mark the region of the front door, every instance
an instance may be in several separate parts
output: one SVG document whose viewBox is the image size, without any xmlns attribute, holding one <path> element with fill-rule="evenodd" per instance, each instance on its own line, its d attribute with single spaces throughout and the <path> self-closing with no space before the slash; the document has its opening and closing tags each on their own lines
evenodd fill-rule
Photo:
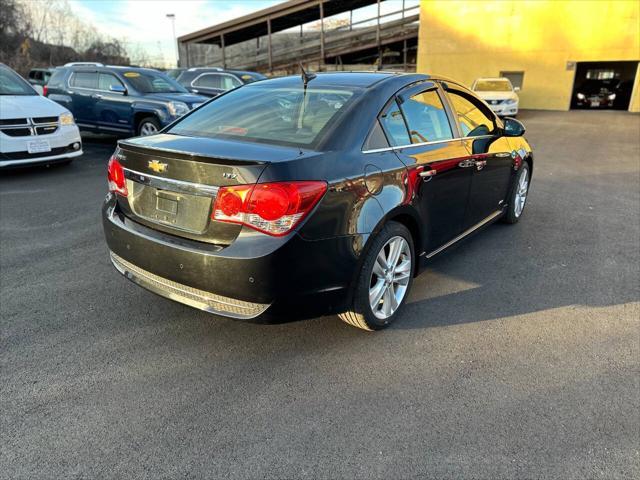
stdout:
<svg viewBox="0 0 640 480">
<path fill-rule="evenodd" d="M 447 95 L 459 125 L 463 139 L 464 145 L 469 155 L 469 165 L 471 165 L 472 177 L 469 203 L 464 223 L 465 228 L 470 228 L 480 223 L 503 208 L 513 171 L 512 166 L 511 148 L 508 139 L 503 136 L 501 127 L 494 116 L 482 102 L 470 94 L 454 87 L 447 86 Z"/>
<path fill-rule="evenodd" d="M 408 182 L 414 182 L 411 190 L 415 197 L 414 201 L 423 222 L 424 251 L 428 253 L 435 250 L 460 234 L 464 228 L 464 221 L 471 179 L 472 170 L 464 167 L 462 162 L 468 155 L 463 142 L 458 138 L 449 122 L 440 90 L 434 82 L 426 82 L 402 92 L 390 105 L 382 116 L 381 121 L 386 130 L 396 132 L 396 153 L 409 170 Z"/>
<path fill-rule="evenodd" d="M 96 71 L 77 71 L 72 73 L 69 82 L 69 94 L 72 100 L 71 109 L 77 124 L 81 127 L 88 127 L 92 128 L 97 127 L 97 120 L 94 114 L 94 107 L 96 100 L 95 96 L 97 87 L 98 75 Z"/>
<path fill-rule="evenodd" d="M 132 120 L 133 118 L 131 101 L 125 94 L 118 92 L 110 91 L 111 85 L 125 88 L 121 81 L 113 74 L 100 72 L 98 80 L 98 90 L 96 93 L 95 113 L 100 129 L 108 133 L 129 132 L 133 130 Z"/>
</svg>

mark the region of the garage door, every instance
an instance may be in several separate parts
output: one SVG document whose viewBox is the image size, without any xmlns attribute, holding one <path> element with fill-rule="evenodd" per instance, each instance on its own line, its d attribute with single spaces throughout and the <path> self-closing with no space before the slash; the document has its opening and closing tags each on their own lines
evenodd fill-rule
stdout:
<svg viewBox="0 0 640 480">
<path fill-rule="evenodd" d="M 638 61 L 622 61 L 618 62 L 581 62 L 577 63 L 571 102 L 571 109 L 605 109 L 628 110 L 635 78 L 638 67 Z"/>
</svg>

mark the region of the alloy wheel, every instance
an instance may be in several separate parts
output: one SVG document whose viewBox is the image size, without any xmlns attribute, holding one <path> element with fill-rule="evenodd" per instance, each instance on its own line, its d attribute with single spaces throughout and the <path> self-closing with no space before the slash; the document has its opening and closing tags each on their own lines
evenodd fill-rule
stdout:
<svg viewBox="0 0 640 480">
<path fill-rule="evenodd" d="M 412 266 L 411 249 L 407 241 L 402 236 L 395 236 L 388 240 L 378 254 L 372 271 L 369 292 L 369 300 L 372 311 L 376 317 L 383 320 L 391 317 L 400 305 L 406 294 L 410 279 Z"/>
<path fill-rule="evenodd" d="M 146 122 L 141 125 L 140 132 L 142 136 L 155 135 L 158 131 L 157 127 L 152 123 L 150 122 Z"/>
<path fill-rule="evenodd" d="M 519 217 L 521 215 L 524 208 L 528 191 L 528 170 L 526 167 L 521 173 L 516 192 L 514 206 L 514 212 L 516 217 Z"/>
</svg>

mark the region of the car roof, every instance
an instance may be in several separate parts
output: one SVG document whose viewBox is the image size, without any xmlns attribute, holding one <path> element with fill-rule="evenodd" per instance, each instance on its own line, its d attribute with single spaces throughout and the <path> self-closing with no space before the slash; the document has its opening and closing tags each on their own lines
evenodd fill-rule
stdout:
<svg viewBox="0 0 640 480">
<path fill-rule="evenodd" d="M 509 81 L 509 79 L 505 77 L 480 77 L 475 80 L 477 81 Z"/>
<path fill-rule="evenodd" d="M 371 72 L 331 72 L 315 73 L 315 77 L 309 81 L 309 85 L 316 87 L 321 86 L 327 87 L 338 86 L 368 88 L 389 79 L 407 77 L 414 77 L 416 74 L 404 74 L 395 72 L 391 72 L 369 71 Z M 259 84 L 267 83 L 284 86 L 294 85 L 301 82 L 301 75 L 291 75 L 284 77 L 279 77 L 263 80 Z M 421 78 L 428 78 L 422 74 Z"/>
</svg>

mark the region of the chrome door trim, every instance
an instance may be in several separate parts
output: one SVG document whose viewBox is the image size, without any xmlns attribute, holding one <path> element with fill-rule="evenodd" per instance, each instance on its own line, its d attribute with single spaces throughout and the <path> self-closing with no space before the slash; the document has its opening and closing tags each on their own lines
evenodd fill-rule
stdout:
<svg viewBox="0 0 640 480">
<path fill-rule="evenodd" d="M 503 213 L 503 210 L 498 210 L 493 213 L 478 223 L 474 225 L 440 247 L 430 253 L 426 255 L 426 258 L 430 258 L 456 243 L 483 226 L 493 220 L 497 217 Z"/>
<path fill-rule="evenodd" d="M 387 147 L 375 149 L 366 150 L 362 150 L 361 153 L 365 154 L 376 153 L 387 151 L 397 150 L 409 148 L 414 147 L 419 147 L 433 145 L 450 142 L 456 141 L 469 140 L 473 140 L 485 138 L 490 138 L 496 135 L 482 135 L 480 136 L 462 137 L 458 137 L 447 139 L 435 141 L 416 143 L 404 145 Z"/>
<path fill-rule="evenodd" d="M 159 189 L 185 193 L 195 195 L 213 197 L 217 196 L 219 186 L 214 186 L 178 180 L 160 177 L 140 172 L 125 168 L 123 168 L 125 177 L 130 180 Z"/>
</svg>

